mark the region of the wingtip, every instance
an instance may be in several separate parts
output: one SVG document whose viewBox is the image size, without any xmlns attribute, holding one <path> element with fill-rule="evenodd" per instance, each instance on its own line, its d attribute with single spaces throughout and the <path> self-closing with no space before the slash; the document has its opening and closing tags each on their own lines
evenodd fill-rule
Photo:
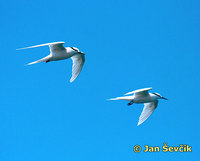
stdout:
<svg viewBox="0 0 200 161">
<path fill-rule="evenodd" d="M 146 121 L 138 121 L 137 127 L 138 126 L 144 123 Z"/>
<path fill-rule="evenodd" d="M 70 79 L 70 83 L 71 83 L 76 79 Z"/>
<path fill-rule="evenodd" d="M 19 50 L 28 49 L 32 47 L 26 47 L 24 48 L 19 48 L 15 50 Z"/>
<path fill-rule="evenodd" d="M 27 47 L 15 49 L 17 50 L 28 49 L 38 47 L 46 46 L 54 44 L 63 44 L 66 42 L 61 41 L 59 42 L 54 42 L 41 44 Z"/>
<path fill-rule="evenodd" d="M 20 50 L 33 48 L 37 47 L 38 45 L 34 46 L 33 46 L 21 48 L 16 49 L 16 50 Z"/>
</svg>

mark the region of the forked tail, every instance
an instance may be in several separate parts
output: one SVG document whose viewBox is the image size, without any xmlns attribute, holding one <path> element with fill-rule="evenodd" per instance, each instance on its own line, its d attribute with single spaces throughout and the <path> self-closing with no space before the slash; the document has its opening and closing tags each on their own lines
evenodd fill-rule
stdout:
<svg viewBox="0 0 200 161">
<path fill-rule="evenodd" d="M 35 63 L 44 62 L 49 62 L 50 61 L 50 57 L 48 56 L 46 57 L 45 57 L 41 59 L 27 64 L 28 65 L 37 64 Z"/>
<path fill-rule="evenodd" d="M 109 100 L 125 100 L 129 101 L 133 100 L 133 97 L 131 96 L 125 96 L 123 97 L 119 97 L 108 99 Z"/>
</svg>

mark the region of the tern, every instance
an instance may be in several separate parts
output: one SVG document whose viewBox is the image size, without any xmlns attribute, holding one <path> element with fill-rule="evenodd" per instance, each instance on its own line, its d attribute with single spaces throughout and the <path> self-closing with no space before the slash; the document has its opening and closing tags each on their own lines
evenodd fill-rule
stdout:
<svg viewBox="0 0 200 161">
<path fill-rule="evenodd" d="M 128 96 L 116 97 L 108 100 L 124 100 L 131 101 L 127 104 L 129 105 L 133 105 L 131 104 L 135 103 L 137 104 L 144 103 L 144 107 L 142 112 L 139 118 L 138 125 L 138 126 L 143 123 L 143 122 L 147 120 L 147 119 L 152 113 L 156 108 L 158 104 L 158 99 L 163 99 L 168 100 L 168 99 L 161 96 L 160 94 L 156 93 L 149 93 L 148 91 L 152 89 L 153 88 L 145 88 L 141 89 L 126 93 L 125 95 L 130 95 Z"/>
<path fill-rule="evenodd" d="M 45 62 L 47 63 L 51 61 L 56 61 L 71 58 L 73 62 L 72 69 L 72 76 L 70 80 L 70 82 L 72 82 L 77 78 L 81 71 L 84 63 L 85 61 L 85 55 L 82 51 L 81 53 L 78 48 L 74 47 L 65 47 L 63 46 L 64 42 L 51 42 L 53 43 L 49 43 L 32 46 L 28 47 L 22 48 L 17 49 L 17 50 L 33 48 L 38 47 L 45 46 L 49 46 L 50 50 L 50 54 L 47 56 L 39 60 L 32 62 L 26 65 L 30 65 L 41 62 Z"/>
</svg>

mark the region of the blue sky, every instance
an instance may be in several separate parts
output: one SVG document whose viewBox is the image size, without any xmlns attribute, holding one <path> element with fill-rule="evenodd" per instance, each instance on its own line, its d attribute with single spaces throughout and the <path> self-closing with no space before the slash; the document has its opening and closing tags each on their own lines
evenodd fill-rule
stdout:
<svg viewBox="0 0 200 161">
<path fill-rule="evenodd" d="M 0 160 L 5 161 L 96 161 L 153 160 L 175 160 L 179 161 L 196 160 L 199 149 L 199 118 L 200 109 L 198 104 L 200 85 L 199 65 L 200 55 L 200 34 L 199 30 L 200 26 L 200 2 L 196 0 L 191 1 L 187 0 L 150 1 L 144 0 L 112 0 L 91 1 L 87 0 L 71 1 L 60 0 L 56 1 L 48 0 L 21 1 L 8 0 L 0 2 L 1 23 L 0 28 L 1 41 L 0 45 L 1 49 L 0 60 L 1 77 L 0 81 L 1 87 L 0 95 L 1 99 L 0 106 Z M 30 66 L 24 65 L 50 54 L 48 47 L 17 51 L 14 49 L 55 41 L 66 41 L 65 46 L 73 46 L 77 47 L 86 54 L 86 61 L 80 76 L 71 84 L 69 80 L 71 76 L 71 60 L 38 64 Z M 138 119 L 144 105 L 136 105 L 128 106 L 126 101 L 107 101 L 106 99 L 122 95 L 127 92 L 146 87 L 153 87 L 152 92 L 158 92 L 170 101 L 160 100 L 158 107 L 151 117 L 141 126 L 137 126 Z M 133 146 L 137 144 L 141 145 L 162 146 L 164 142 L 176 147 L 180 144 L 188 144 L 192 147 L 193 153 L 134 153 Z"/>
</svg>

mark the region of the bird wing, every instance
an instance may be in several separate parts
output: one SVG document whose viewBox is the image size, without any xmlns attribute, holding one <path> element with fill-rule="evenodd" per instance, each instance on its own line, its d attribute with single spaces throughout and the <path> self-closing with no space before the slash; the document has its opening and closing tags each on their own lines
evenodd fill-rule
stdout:
<svg viewBox="0 0 200 161">
<path fill-rule="evenodd" d="M 149 90 L 153 89 L 151 87 L 149 88 L 145 88 L 137 90 L 135 90 L 131 92 L 126 93 L 125 95 L 135 94 L 136 95 L 147 95 Z"/>
<path fill-rule="evenodd" d="M 72 71 L 72 76 L 70 80 L 70 82 L 72 82 L 77 78 L 81 71 L 84 63 L 85 62 L 85 58 L 84 54 L 77 54 L 71 57 L 71 58 L 73 62 Z"/>
<path fill-rule="evenodd" d="M 61 50 L 65 49 L 63 45 L 65 43 L 63 42 L 54 42 L 50 43 L 47 43 L 33 46 L 22 48 L 17 49 L 17 50 L 26 49 L 38 47 L 45 46 L 49 46 L 50 50 L 50 51 L 57 50 Z"/>
<path fill-rule="evenodd" d="M 152 113 L 156 108 L 158 104 L 158 100 L 155 101 L 150 103 L 145 103 L 144 106 L 143 110 L 139 118 L 138 126 L 144 122 L 146 119 L 147 121 L 147 119 Z"/>
</svg>

